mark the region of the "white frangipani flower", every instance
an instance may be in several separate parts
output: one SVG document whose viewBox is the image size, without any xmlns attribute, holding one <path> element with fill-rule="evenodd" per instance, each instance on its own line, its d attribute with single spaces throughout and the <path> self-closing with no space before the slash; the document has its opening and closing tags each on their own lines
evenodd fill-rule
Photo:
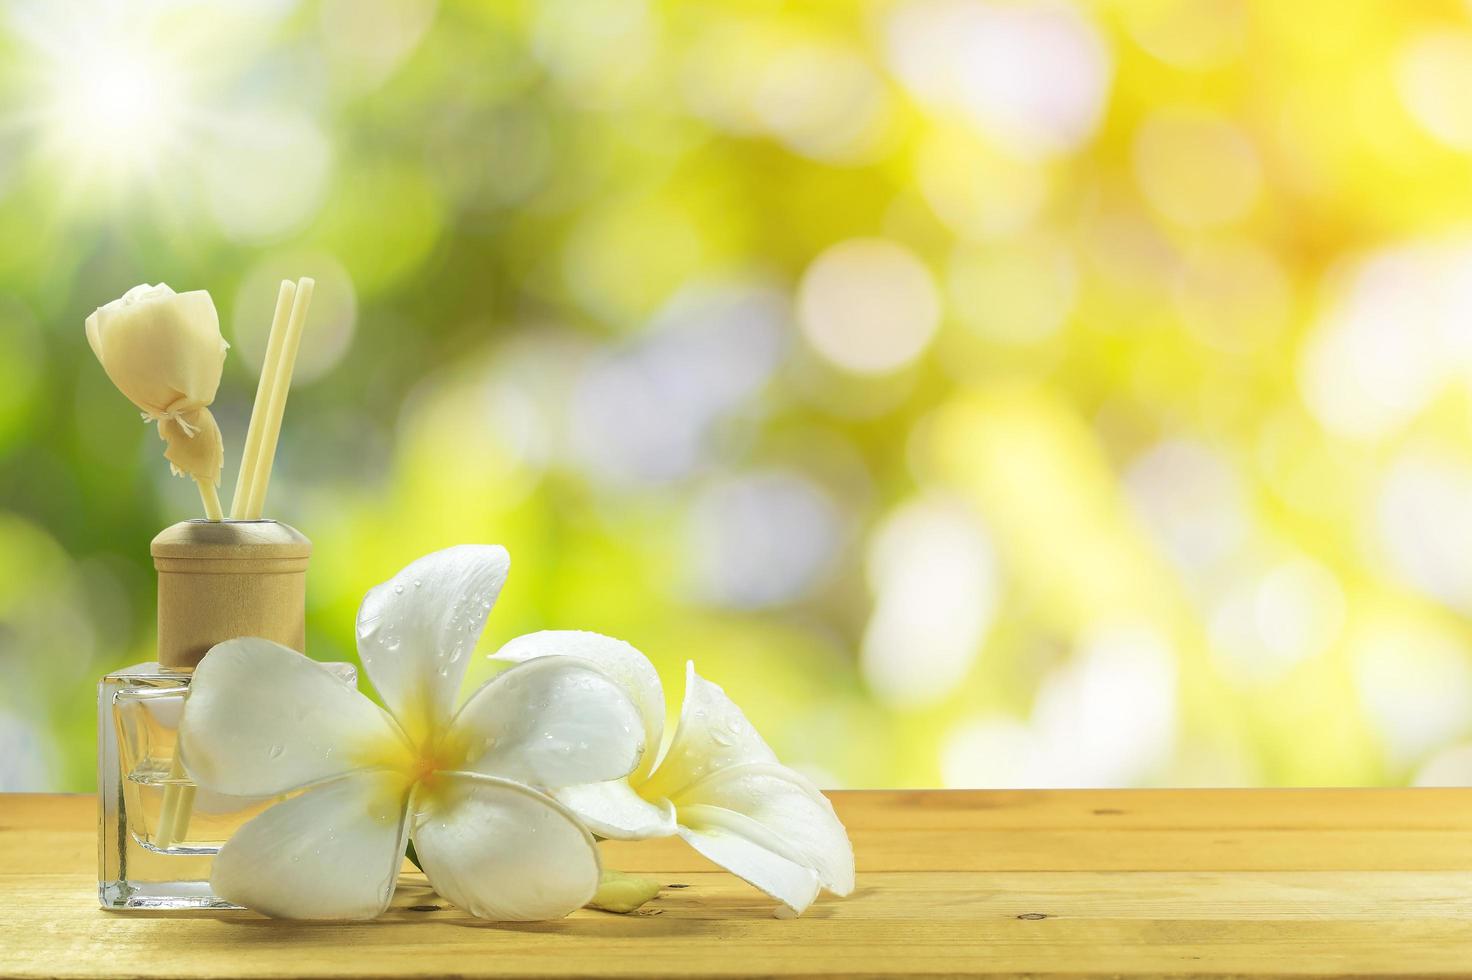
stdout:
<svg viewBox="0 0 1472 980">
<path fill-rule="evenodd" d="M 212 887 L 223 898 L 274 916 L 296 918 L 369 918 L 388 907 L 409 838 L 434 890 L 455 905 L 483 919 L 524 920 L 559 917 L 585 904 L 597 890 L 601 870 L 594 839 L 572 813 L 542 791 L 620 777 L 633 770 L 644 750 L 640 715 L 618 684 L 590 664 L 563 657 L 512 668 L 480 688 L 455 711 L 455 699 L 472 651 L 509 570 L 509 556 L 501 547 L 466 545 L 425 556 L 367 594 L 357 618 L 358 647 L 367 672 L 387 706 L 386 711 L 307 657 L 263 639 L 235 639 L 212 648 L 196 670 L 180 730 L 185 763 L 191 778 L 205 789 L 245 797 L 298 793 L 250 820 L 223 846 L 213 864 Z"/>
<path fill-rule="evenodd" d="M 494 656 L 515 664 L 513 671 L 550 659 L 574 658 L 592 664 L 624 687 L 642 715 L 645 747 L 635 770 L 626 777 L 561 786 L 552 793 L 598 834 L 609 838 L 639 839 L 677 834 L 703 855 L 785 904 L 778 913 L 801 914 L 821 889 L 843 896 L 854 887 L 854 859 L 851 844 L 829 801 L 804 776 L 782 765 L 742 712 L 718 686 L 696 675 L 693 663 L 687 664 L 685 696 L 676 733 L 656 764 L 664 723 L 664 695 L 657 672 L 647 658 L 628 643 L 594 633 L 577 631 L 544 631 L 515 638 Z"/>
</svg>

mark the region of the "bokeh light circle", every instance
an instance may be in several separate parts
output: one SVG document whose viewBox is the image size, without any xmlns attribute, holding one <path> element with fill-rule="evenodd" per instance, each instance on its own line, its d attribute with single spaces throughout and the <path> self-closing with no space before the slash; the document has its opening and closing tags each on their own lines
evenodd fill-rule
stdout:
<svg viewBox="0 0 1472 980">
<path fill-rule="evenodd" d="M 805 338 L 819 354 L 837 367 L 858 374 L 885 374 L 907 366 L 925 350 L 939 325 L 940 307 L 936 286 L 929 270 L 911 251 L 894 242 L 882 239 L 852 239 L 830 247 L 809 265 L 802 278 L 798 300 L 798 319 Z"/>
<path fill-rule="evenodd" d="M 233 240 L 250 243 L 275 240 L 300 227 L 320 208 L 332 173 L 332 150 L 326 136 L 312 118 L 296 108 L 279 108 L 235 111 L 202 146 L 202 177 L 207 207 L 221 230 Z"/>
<path fill-rule="evenodd" d="M 973 665 L 996 613 L 999 573 L 990 538 L 975 514 L 962 501 L 938 497 L 913 500 L 890 514 L 871 536 L 867 560 L 868 577 L 875 592 L 875 605 L 863 637 L 860 664 L 869 687 L 880 701 L 901 707 L 916 707 L 936 702 L 954 693 Z"/>
<path fill-rule="evenodd" d="M 768 470 L 744 473 L 718 480 L 700 491 L 687 517 L 687 560 L 696 595 L 705 602 L 738 609 L 764 608 L 802 599 L 832 571 L 841 541 L 843 520 L 836 501 L 815 482 L 794 470 Z"/>
<path fill-rule="evenodd" d="M 979 130 L 1009 152 L 1032 160 L 1075 151 L 1093 136 L 1107 100 L 1113 69 L 1108 46 L 1095 25 L 1073 4 L 1046 2 L 1023 4 L 987 2 L 983 0 L 922 0 L 899 6 L 884 25 L 890 68 L 919 99 L 938 107 L 956 108 L 966 112 Z"/>
<path fill-rule="evenodd" d="M 1147 200 L 1161 215 L 1178 224 L 1194 228 L 1216 227 L 1243 219 L 1257 201 L 1262 185 L 1261 165 L 1251 140 L 1239 127 L 1222 117 L 1199 110 L 1163 110 L 1148 117 L 1136 135 L 1133 149 L 1135 176 Z"/>
<path fill-rule="evenodd" d="M 1245 44 L 1250 15 L 1245 0 L 1132 0 L 1119 6 L 1119 11 L 1132 38 L 1153 56 L 1174 67 L 1197 71 L 1218 69 L 1239 56 Z"/>
<path fill-rule="evenodd" d="M 307 385 L 327 374 L 340 362 L 350 348 L 357 327 L 358 303 L 354 284 L 340 262 L 325 253 L 298 253 L 272 256 L 257 263 L 244 276 L 234 298 L 231 338 L 235 356 L 242 358 L 257 376 L 262 366 L 281 280 L 310 276 L 316 283 L 294 370 L 293 385 Z"/>
<path fill-rule="evenodd" d="M 1402 100 L 1411 114 L 1426 132 L 1445 145 L 1465 153 L 1472 153 L 1472 101 L 1466 94 L 1472 90 L 1472 32 L 1445 30 L 1419 35 L 1404 44 L 1397 60 L 1396 79 Z"/>
</svg>

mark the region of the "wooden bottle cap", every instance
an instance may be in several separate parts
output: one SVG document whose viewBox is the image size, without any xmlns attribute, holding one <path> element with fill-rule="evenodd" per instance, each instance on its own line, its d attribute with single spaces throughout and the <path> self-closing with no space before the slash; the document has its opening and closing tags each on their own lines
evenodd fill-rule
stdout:
<svg viewBox="0 0 1472 980">
<path fill-rule="evenodd" d="M 293 527 L 273 521 L 189 521 L 178 523 L 157 534 L 150 546 L 158 576 L 158 662 L 165 667 L 191 670 L 212 646 L 229 639 L 245 636 L 262 637 L 305 653 L 305 581 L 312 543 Z"/>
</svg>

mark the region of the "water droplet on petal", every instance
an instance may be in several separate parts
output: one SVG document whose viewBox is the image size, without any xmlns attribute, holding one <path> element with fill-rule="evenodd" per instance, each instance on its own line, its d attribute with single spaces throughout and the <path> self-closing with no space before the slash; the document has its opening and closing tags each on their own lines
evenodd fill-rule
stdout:
<svg viewBox="0 0 1472 980">
<path fill-rule="evenodd" d="M 274 760 L 282 756 L 284 752 L 284 746 L 280 744 L 273 744 L 269 750 L 269 757 Z"/>
</svg>

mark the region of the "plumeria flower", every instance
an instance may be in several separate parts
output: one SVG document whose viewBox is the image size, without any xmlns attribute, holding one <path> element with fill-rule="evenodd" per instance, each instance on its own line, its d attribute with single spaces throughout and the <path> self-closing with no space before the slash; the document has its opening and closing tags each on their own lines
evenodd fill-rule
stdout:
<svg viewBox="0 0 1472 980">
<path fill-rule="evenodd" d="M 293 795 L 248 821 L 223 846 L 213 863 L 212 886 L 222 898 L 278 917 L 347 919 L 375 917 L 389 904 L 409 839 L 435 892 L 460 908 L 484 919 L 522 920 L 560 917 L 588 902 L 598 887 L 601 868 L 594 839 L 568 808 L 540 790 L 618 778 L 634 769 L 644 749 L 640 716 L 619 685 L 587 662 L 558 657 L 514 668 L 485 684 L 455 711 L 455 699 L 472 651 L 509 570 L 509 557 L 500 546 L 460 546 L 423 557 L 367 594 L 357 618 L 360 657 L 387 711 L 306 656 L 262 639 L 235 639 L 212 648 L 195 671 L 180 733 L 187 772 L 202 789 L 242 796 Z"/>
<path fill-rule="evenodd" d="M 594 832 L 608 838 L 639 839 L 677 834 L 710 860 L 741 877 L 784 904 L 777 913 L 789 916 L 802 913 L 821 889 L 846 896 L 855 884 L 852 846 L 829 801 L 804 776 L 782 765 L 742 712 L 718 686 L 702 678 L 687 664 L 685 695 L 676 732 L 656 765 L 655 755 L 661 743 L 665 706 L 660 679 L 649 659 L 627 643 L 587 631 L 546 631 L 518 637 L 502 648 L 494 658 L 516 664 L 510 672 L 550 660 L 573 658 L 592 664 L 624 686 L 641 713 L 645 749 L 629 777 L 559 787 L 553 794 L 578 814 Z"/>
</svg>

